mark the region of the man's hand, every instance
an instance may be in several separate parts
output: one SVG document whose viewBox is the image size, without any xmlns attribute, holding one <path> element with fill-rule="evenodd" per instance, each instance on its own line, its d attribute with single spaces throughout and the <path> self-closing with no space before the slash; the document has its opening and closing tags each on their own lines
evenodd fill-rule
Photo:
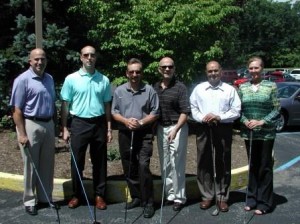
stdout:
<svg viewBox="0 0 300 224">
<path fill-rule="evenodd" d="M 130 130 L 134 130 L 140 128 L 141 126 L 139 122 L 138 123 L 138 119 L 134 118 L 129 118 L 127 119 L 126 119 L 125 123 L 126 127 L 130 129 Z"/>
<path fill-rule="evenodd" d="M 204 124 L 205 123 L 212 124 L 218 124 L 216 123 L 220 122 L 221 119 L 220 116 L 216 115 L 212 113 L 207 114 L 203 119 Z"/>
<path fill-rule="evenodd" d="M 68 141 L 70 137 L 70 134 L 67 128 L 63 128 L 63 130 L 62 137 L 65 142 L 69 142 Z"/>
<path fill-rule="evenodd" d="M 107 142 L 110 143 L 111 143 L 113 138 L 112 134 L 112 130 L 110 129 L 108 129 L 107 134 Z"/>
<path fill-rule="evenodd" d="M 24 147 L 27 145 L 29 141 L 27 135 L 18 135 L 18 142 Z"/>
</svg>

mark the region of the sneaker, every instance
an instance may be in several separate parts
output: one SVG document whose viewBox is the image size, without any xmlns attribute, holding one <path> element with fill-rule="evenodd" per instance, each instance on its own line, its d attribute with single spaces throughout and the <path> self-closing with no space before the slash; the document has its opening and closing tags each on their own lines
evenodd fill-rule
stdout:
<svg viewBox="0 0 300 224">
<path fill-rule="evenodd" d="M 153 217 L 153 216 L 155 212 L 154 208 L 152 204 L 147 204 L 144 209 L 144 218 L 149 218 Z"/>
<path fill-rule="evenodd" d="M 134 207 L 139 207 L 141 204 L 141 200 L 138 198 L 133 198 L 131 202 L 126 204 L 128 210 L 131 209 L 136 208 Z M 125 208 L 126 210 L 126 207 Z"/>
</svg>

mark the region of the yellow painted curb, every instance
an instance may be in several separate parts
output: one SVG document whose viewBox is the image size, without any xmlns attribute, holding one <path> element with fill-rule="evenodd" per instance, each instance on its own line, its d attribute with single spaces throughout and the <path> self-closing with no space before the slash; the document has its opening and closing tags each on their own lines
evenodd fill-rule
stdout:
<svg viewBox="0 0 300 224">
<path fill-rule="evenodd" d="M 119 180 L 108 180 L 107 183 L 107 189 L 106 200 L 111 203 L 124 202 L 126 197 L 127 185 L 125 181 Z M 0 189 L 4 189 L 9 190 L 22 192 L 24 188 L 23 187 L 23 176 L 19 175 L 11 174 L 0 172 Z M 71 197 L 72 188 L 70 179 L 54 179 L 54 183 L 53 196 L 56 199 L 66 199 Z M 231 190 L 237 190 L 245 187 L 247 182 L 248 166 L 246 166 L 239 168 L 231 170 Z M 186 179 L 186 191 L 188 199 L 200 199 L 200 196 L 197 184 L 196 176 L 188 176 Z M 154 199 L 157 203 L 161 201 L 162 180 L 154 180 Z M 84 180 L 84 184 L 88 195 L 93 195 L 92 188 L 92 180 Z"/>
</svg>

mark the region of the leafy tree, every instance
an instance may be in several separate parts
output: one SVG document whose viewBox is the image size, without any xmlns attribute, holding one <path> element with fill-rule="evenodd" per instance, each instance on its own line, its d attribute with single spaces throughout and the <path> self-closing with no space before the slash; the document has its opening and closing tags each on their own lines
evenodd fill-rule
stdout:
<svg viewBox="0 0 300 224">
<path fill-rule="evenodd" d="M 3 13 L 0 17 L 3 21 L 9 21 L 6 23 L 1 23 L 1 27 L 4 34 L 8 36 L 1 36 L 0 65 L 0 85 L 1 89 L 0 94 L 0 117 L 9 113 L 8 102 L 13 81 L 15 77 L 28 67 L 28 54 L 35 46 L 34 21 L 34 5 L 33 1 L 24 0 L 11 0 L 1 4 L 0 8 Z M 60 28 L 55 22 L 51 23 L 55 18 L 59 21 L 59 16 L 55 17 L 55 15 L 52 17 L 47 15 L 52 12 L 52 6 L 49 1 L 43 1 L 43 7 L 44 17 L 43 21 L 44 25 L 44 34 L 43 47 L 47 54 L 49 61 L 47 70 L 52 74 L 59 74 L 65 65 L 61 63 L 61 61 L 66 61 L 67 55 L 75 54 L 65 48 L 68 40 L 68 27 Z M 8 19 L 15 18 L 12 23 Z M 72 64 L 72 60 L 71 63 L 64 63 L 67 65 Z M 3 14 L 6 18 L 2 18 Z M 70 57 L 68 58 L 72 59 L 75 57 Z"/>
<path fill-rule="evenodd" d="M 157 70 L 158 62 L 160 58 L 167 55 L 173 57 L 177 65 L 177 73 L 180 78 L 186 81 L 191 81 L 199 78 L 199 74 L 207 61 L 214 58 L 219 59 L 224 56 L 223 43 L 225 38 L 231 38 L 229 33 L 230 29 L 228 28 L 232 21 L 233 16 L 239 11 L 239 7 L 235 6 L 235 1 L 227 0 L 166 0 L 130 0 L 124 1 L 118 0 L 114 1 L 100 0 L 78 0 L 71 11 L 78 14 L 84 15 L 90 26 L 88 33 L 88 38 L 95 41 L 103 56 L 101 59 L 102 63 L 100 66 L 103 70 L 118 82 L 123 79 L 126 62 L 131 57 L 138 57 L 144 62 L 145 79 L 150 83 L 155 82 L 159 77 Z"/>
<path fill-rule="evenodd" d="M 274 2 L 266 0 L 248 0 L 244 5 L 242 13 L 239 20 L 239 29 L 240 27 L 239 37 L 237 41 L 238 48 L 240 49 L 240 56 L 237 60 L 245 62 L 250 55 L 259 55 L 263 57 L 267 67 L 289 67 L 300 66 L 300 56 L 299 52 L 300 36 L 300 32 L 299 28 L 300 24 L 299 9 L 299 1 L 293 6 L 288 2 Z"/>
</svg>

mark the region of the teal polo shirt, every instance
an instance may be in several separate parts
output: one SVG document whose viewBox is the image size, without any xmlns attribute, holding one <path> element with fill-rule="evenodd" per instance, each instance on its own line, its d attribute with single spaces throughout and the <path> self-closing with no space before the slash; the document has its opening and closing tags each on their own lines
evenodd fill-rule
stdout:
<svg viewBox="0 0 300 224">
<path fill-rule="evenodd" d="M 80 70 L 67 76 L 65 79 L 63 86 L 61 90 L 61 100 L 69 102 L 69 110 L 71 114 L 80 117 L 85 118 L 89 118 L 99 116 L 105 114 L 105 108 L 104 103 L 110 102 L 112 98 L 111 93 L 111 89 L 109 80 L 107 77 L 96 70 L 94 74 L 85 73 L 81 68 Z"/>
</svg>

